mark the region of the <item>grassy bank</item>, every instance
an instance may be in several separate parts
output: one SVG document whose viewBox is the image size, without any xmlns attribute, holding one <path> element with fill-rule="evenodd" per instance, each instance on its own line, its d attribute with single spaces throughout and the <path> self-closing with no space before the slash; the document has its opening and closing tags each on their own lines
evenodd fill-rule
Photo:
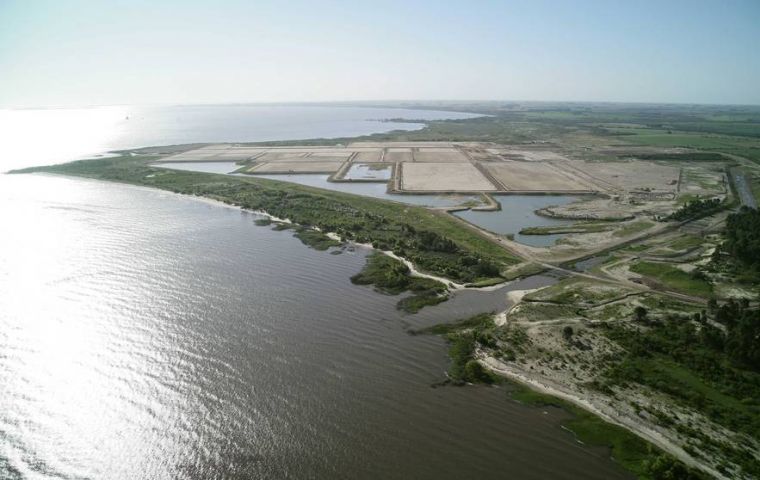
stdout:
<svg viewBox="0 0 760 480">
<path fill-rule="evenodd" d="M 562 426 L 572 432 L 578 440 L 590 446 L 610 447 L 612 457 L 626 469 L 641 479 L 706 480 L 708 477 L 698 471 L 689 468 L 681 462 L 624 428 L 605 421 L 599 417 L 571 403 L 553 396 L 537 392 L 520 385 L 514 385 L 511 391 L 512 398 L 531 406 L 554 406 L 563 409 L 572 414 L 572 418 L 562 422 Z"/>
<path fill-rule="evenodd" d="M 380 292 L 392 295 L 397 295 L 404 292 L 411 292 L 411 295 L 400 300 L 396 307 L 408 313 L 415 313 L 426 306 L 436 305 L 448 300 L 447 287 L 443 284 L 434 280 L 426 278 L 415 277 L 411 275 L 408 267 L 401 262 L 382 253 L 374 252 L 367 257 L 367 262 L 363 270 L 351 278 L 352 283 L 360 285 L 372 285 Z"/>
<path fill-rule="evenodd" d="M 444 213 L 433 211 L 425 208 L 260 178 L 241 177 L 154 168 L 148 164 L 158 159 L 154 156 L 126 156 L 74 162 L 65 164 L 25 169 L 14 173 L 46 172 L 120 182 L 157 188 L 183 194 L 203 196 L 252 210 L 261 210 L 280 218 L 286 218 L 303 227 L 316 227 L 325 232 L 335 232 L 344 239 L 362 243 L 370 243 L 377 248 L 389 250 L 413 262 L 418 269 L 464 283 L 473 283 L 499 278 L 502 270 L 516 263 L 517 259 L 487 238 L 461 225 Z M 313 234 L 301 230 L 300 237 L 310 242 L 315 239 Z"/>
<path fill-rule="evenodd" d="M 522 229 L 519 233 L 523 235 L 549 235 L 560 234 L 583 233 L 593 233 L 607 231 L 614 228 L 619 224 L 608 222 L 581 222 L 569 225 L 557 225 L 547 226 L 527 227 Z"/>
<path fill-rule="evenodd" d="M 519 349 L 520 343 L 525 340 L 519 331 L 512 332 L 496 326 L 493 321 L 493 314 L 480 314 L 454 323 L 438 325 L 410 332 L 414 334 L 434 334 L 444 336 L 449 344 L 449 354 L 451 361 L 448 371 L 449 383 L 459 385 L 470 383 L 500 383 L 508 385 L 512 398 L 532 406 L 555 406 L 572 413 L 572 417 L 561 424 L 573 433 L 583 444 L 610 448 L 613 458 L 639 478 L 652 480 L 667 478 L 687 480 L 708 478 L 687 467 L 681 462 L 624 428 L 605 421 L 596 415 L 571 403 L 553 396 L 537 392 L 499 377 L 482 367 L 475 357 L 476 349 L 486 349 L 500 356 L 514 360 L 515 351 L 499 347 L 505 342 Z"/>
<path fill-rule="evenodd" d="M 340 241 L 331 238 L 326 235 L 325 234 L 315 230 L 302 227 L 297 227 L 294 236 L 300 240 L 304 244 L 317 250 L 323 251 L 328 249 L 331 247 L 336 247 L 341 245 Z"/>
<path fill-rule="evenodd" d="M 675 403 L 700 412 L 716 423 L 752 438 L 760 437 L 760 357 L 755 344 L 760 328 L 760 314 L 746 303 L 730 301 L 719 307 L 713 307 L 710 313 L 687 315 L 672 314 L 651 318 L 646 315 L 635 325 L 606 323 L 601 331 L 625 349 L 626 353 L 609 367 L 605 375 L 608 385 L 640 384 L 668 397 Z M 738 473 L 731 464 L 739 467 L 741 478 L 759 478 L 760 465 L 744 444 L 738 446 L 719 437 L 705 434 L 697 423 L 683 422 L 669 410 L 649 410 L 661 426 L 674 427 L 691 439 L 686 448 L 692 455 L 726 459 L 717 468 L 728 476 Z"/>
<path fill-rule="evenodd" d="M 456 385 L 463 385 L 467 383 L 494 383 L 499 379 L 481 366 L 474 356 L 478 344 L 494 344 L 488 333 L 494 326 L 492 313 L 481 314 L 450 324 L 440 324 L 424 329 L 409 331 L 413 334 L 433 334 L 445 336 L 449 346 L 449 354 L 451 361 L 447 374 L 449 383 Z"/>
<path fill-rule="evenodd" d="M 653 279 L 665 286 L 675 291 L 697 296 L 708 297 L 712 295 L 713 290 L 712 286 L 708 280 L 696 272 L 688 273 L 670 264 L 665 263 L 647 262 L 642 261 L 633 264 L 630 268 L 631 271 Z"/>
</svg>

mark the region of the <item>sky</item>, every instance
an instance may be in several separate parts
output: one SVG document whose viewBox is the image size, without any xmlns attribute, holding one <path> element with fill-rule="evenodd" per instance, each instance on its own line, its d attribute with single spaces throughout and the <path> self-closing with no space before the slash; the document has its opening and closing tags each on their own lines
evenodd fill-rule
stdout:
<svg viewBox="0 0 760 480">
<path fill-rule="evenodd" d="M 358 101 L 363 100 L 508 100 L 760 104 L 760 0 L 648 0 L 412 1 L 342 1 L 44 0 L 0 0 L 0 107 L 71 106 L 129 104 Z"/>
</svg>

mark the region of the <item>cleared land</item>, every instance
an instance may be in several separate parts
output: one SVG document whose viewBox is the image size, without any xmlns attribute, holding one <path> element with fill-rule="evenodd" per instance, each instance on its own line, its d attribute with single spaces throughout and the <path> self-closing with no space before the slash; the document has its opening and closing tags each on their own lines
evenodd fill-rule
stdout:
<svg viewBox="0 0 760 480">
<path fill-rule="evenodd" d="M 473 165 L 469 163 L 407 163 L 403 163 L 401 183 L 403 190 L 410 191 L 495 191 L 496 187 Z"/>
<path fill-rule="evenodd" d="M 415 162 L 447 163 L 467 162 L 468 161 L 467 157 L 460 152 L 452 149 L 420 149 L 417 151 L 413 152 L 413 158 Z"/>
<path fill-rule="evenodd" d="M 684 202 L 699 196 L 727 194 L 727 186 L 722 163 L 679 161 L 681 155 L 695 155 L 687 149 L 659 149 L 655 147 L 625 147 L 604 145 L 588 150 L 582 155 L 570 154 L 563 149 L 542 145 L 523 145 L 518 147 L 477 142 L 392 142 L 354 142 L 343 145 L 299 145 L 277 146 L 211 145 L 171 155 L 162 160 L 166 162 L 234 161 L 251 165 L 247 173 L 255 174 L 278 173 L 323 173 L 342 172 L 350 169 L 351 164 L 386 163 L 404 164 L 406 169 L 395 169 L 391 183 L 401 192 L 431 192 L 494 191 L 535 193 L 568 192 L 597 192 L 616 197 L 603 206 L 588 204 L 594 210 L 587 215 L 572 213 L 573 218 L 627 218 L 626 213 L 646 202 L 671 202 L 650 205 L 658 215 L 666 215 Z M 274 163 L 291 164 L 277 167 Z M 651 161 L 661 157 L 669 160 Z"/>
<path fill-rule="evenodd" d="M 505 158 L 532 161 L 547 161 L 568 160 L 566 157 L 553 151 L 545 150 L 531 150 L 508 148 L 491 148 L 486 150 L 493 155 L 500 155 Z"/>
<path fill-rule="evenodd" d="M 270 162 L 260 163 L 247 170 L 247 173 L 258 174 L 293 173 L 331 173 L 337 171 L 343 163 L 339 161 L 317 161 L 299 162 L 289 161 L 287 162 Z"/>
<path fill-rule="evenodd" d="M 411 151 L 392 151 L 390 149 L 385 153 L 384 160 L 388 162 L 411 162 L 413 159 Z"/>
<path fill-rule="evenodd" d="M 660 191 L 675 191 L 677 187 L 679 178 L 679 168 L 645 161 L 628 161 L 624 162 L 573 162 L 574 167 L 583 171 L 592 177 L 604 183 L 613 185 L 622 190 L 637 190 L 648 189 Z"/>
<path fill-rule="evenodd" d="M 358 163 L 372 163 L 379 162 L 383 161 L 383 154 L 382 150 L 377 150 L 373 151 L 358 151 L 354 157 L 354 161 Z"/>
<path fill-rule="evenodd" d="M 527 191 L 588 191 L 597 189 L 594 185 L 571 174 L 559 170 L 550 163 L 538 162 L 527 162 L 505 161 L 503 162 L 485 162 L 481 164 L 506 190 Z"/>
</svg>

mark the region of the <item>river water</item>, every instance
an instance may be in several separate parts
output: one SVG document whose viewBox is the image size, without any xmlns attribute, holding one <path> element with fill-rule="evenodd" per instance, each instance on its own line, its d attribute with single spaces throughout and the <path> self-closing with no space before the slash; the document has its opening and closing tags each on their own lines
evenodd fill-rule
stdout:
<svg viewBox="0 0 760 480">
<path fill-rule="evenodd" d="M 348 279 L 364 265 L 365 249 L 335 255 L 306 248 L 292 234 L 254 225 L 254 214 L 195 199 L 144 188 L 46 175 L 1 176 L 0 188 L 0 478 L 60 479 L 369 478 L 415 478 L 606 479 L 627 477 L 602 449 L 587 449 L 558 427 L 562 411 L 525 407 L 509 399 L 503 387 L 432 388 L 447 367 L 446 347 L 440 337 L 407 335 L 406 329 L 507 307 L 504 288 L 490 292 L 461 292 L 453 300 L 411 316 L 395 310 L 397 298 L 378 294 L 370 288 L 352 285 Z M 506 288 L 528 288 L 551 279 L 531 278 Z"/>
</svg>

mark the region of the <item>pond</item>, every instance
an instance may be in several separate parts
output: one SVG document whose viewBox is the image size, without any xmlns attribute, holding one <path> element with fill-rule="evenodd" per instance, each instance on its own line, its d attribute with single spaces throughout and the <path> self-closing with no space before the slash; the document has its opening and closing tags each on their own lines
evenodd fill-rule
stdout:
<svg viewBox="0 0 760 480">
<path fill-rule="evenodd" d="M 386 181 L 391 179 L 392 173 L 392 166 L 388 164 L 353 164 L 346 173 L 343 178 L 349 180 L 371 180 Z"/>
</svg>

